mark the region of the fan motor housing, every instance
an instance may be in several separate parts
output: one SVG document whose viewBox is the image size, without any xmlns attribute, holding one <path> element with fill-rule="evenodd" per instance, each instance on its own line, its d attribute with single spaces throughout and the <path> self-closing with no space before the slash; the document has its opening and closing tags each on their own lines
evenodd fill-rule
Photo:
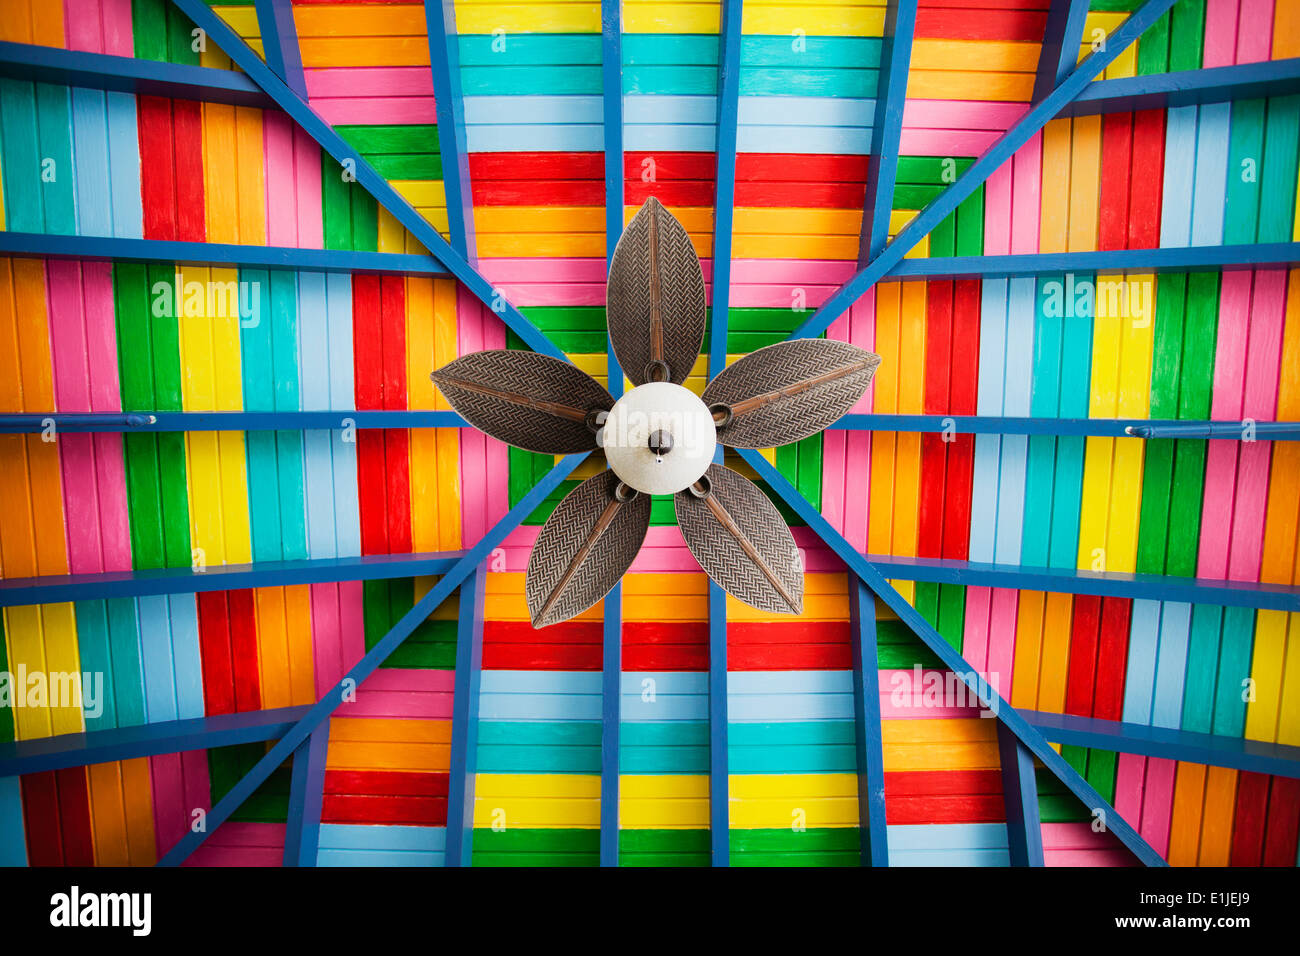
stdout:
<svg viewBox="0 0 1300 956">
<path fill-rule="evenodd" d="M 716 428 L 712 414 L 698 396 L 682 386 L 666 382 L 650 382 L 631 389 L 611 409 L 602 429 L 602 443 L 609 466 L 623 482 L 641 492 L 653 495 L 673 494 L 688 487 L 704 474 L 712 461 L 717 445 Z"/>
</svg>

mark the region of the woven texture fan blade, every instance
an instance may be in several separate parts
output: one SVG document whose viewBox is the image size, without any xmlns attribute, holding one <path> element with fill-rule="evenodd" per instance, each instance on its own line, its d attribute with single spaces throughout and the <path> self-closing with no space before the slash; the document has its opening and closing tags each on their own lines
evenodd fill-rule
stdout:
<svg viewBox="0 0 1300 956">
<path fill-rule="evenodd" d="M 592 450 L 597 447 L 593 429 L 586 424 L 589 411 L 608 411 L 614 404 L 613 398 L 596 380 L 570 363 L 541 354 L 522 350 L 487 350 L 464 355 L 430 375 L 456 411 L 474 427 L 513 446 L 540 453 L 563 454 Z"/>
<path fill-rule="evenodd" d="M 705 389 L 702 400 L 711 407 L 719 403 L 730 407 L 731 420 L 718 425 L 718 440 L 725 445 L 740 448 L 766 448 L 787 444 L 817 434 L 845 414 L 863 396 L 881 360 L 880 356 L 839 340 L 801 339 L 770 345 L 747 355 L 723 370 Z"/>
<path fill-rule="evenodd" d="M 610 470 L 584 481 L 559 503 L 540 531 L 529 560 L 525 582 L 525 595 L 535 629 L 569 619 L 590 607 L 606 595 L 632 563 L 650 526 L 651 496 L 638 493 L 622 503 L 615 496 L 621 480 Z"/>
<path fill-rule="evenodd" d="M 689 489 L 677 493 L 674 500 L 678 523 L 687 545 L 709 577 L 735 597 L 760 610 L 781 613 L 800 613 L 802 608 L 803 576 L 800 557 L 791 532 L 777 510 L 758 486 L 741 475 L 721 465 L 712 464 L 705 476 L 712 487 L 706 497 L 698 497 Z"/>
<path fill-rule="evenodd" d="M 607 286 L 607 320 L 610 337 L 620 365 L 634 384 L 663 380 L 682 384 L 699 357 L 705 326 L 705 287 L 699 258 L 683 225 L 655 198 L 648 199 L 625 229 L 612 257 Z M 656 361 L 667 365 L 667 375 L 655 370 Z"/>
</svg>

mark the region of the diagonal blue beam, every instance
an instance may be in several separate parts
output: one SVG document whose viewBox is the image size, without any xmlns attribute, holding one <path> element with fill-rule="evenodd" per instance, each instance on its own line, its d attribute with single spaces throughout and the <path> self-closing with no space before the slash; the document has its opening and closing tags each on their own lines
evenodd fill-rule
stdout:
<svg viewBox="0 0 1300 956">
<path fill-rule="evenodd" d="M 1090 5 L 1090 0 L 1051 0 L 1035 80 L 1032 102 L 1039 102 L 1048 96 L 1069 74 L 1075 67 L 1082 42 L 1085 21 Z"/>
<path fill-rule="evenodd" d="M 267 66 L 299 97 L 306 101 L 307 91 L 291 0 L 254 0 L 255 8 Z"/>
<path fill-rule="evenodd" d="M 471 181 L 454 0 L 424 0 L 437 123 L 438 146 L 441 158 L 448 216 L 450 247 L 472 264 L 478 262 Z"/>
<path fill-rule="evenodd" d="M 324 783 L 330 724 L 326 721 L 310 734 L 306 741 L 300 744 L 293 755 L 283 863 L 287 867 L 316 867 L 322 811 Z"/>
<path fill-rule="evenodd" d="M 908 279 L 925 278 L 991 278 L 1075 273 L 1079 274 L 1125 270 L 1161 272 L 1173 272 L 1217 268 L 1250 268 L 1263 265 L 1291 265 L 1300 260 L 1300 242 L 1118 250 L 1064 253 L 1047 253 L 902 259 L 888 273 L 888 278 Z"/>
<path fill-rule="evenodd" d="M 603 601 L 602 648 L 602 710 L 599 862 L 602 867 L 613 867 L 619 864 L 622 629 L 622 587 L 619 581 Z M 621 0 L 601 0 L 602 102 L 605 190 L 605 248 L 608 269 L 624 225 L 624 158 Z M 609 391 L 617 399 L 624 391 L 624 375 L 614 351 L 612 340 L 607 339 L 607 376 Z"/>
<path fill-rule="evenodd" d="M 456 252 L 440 234 L 362 157 L 300 97 L 287 87 L 245 43 L 201 0 L 171 0 L 198 26 L 206 31 L 228 56 L 328 153 L 341 163 L 347 159 L 355 164 L 356 183 L 366 190 L 396 219 L 481 302 L 491 310 L 534 351 L 568 361 L 567 357 L 463 256 Z"/>
<path fill-rule="evenodd" d="M 917 15 L 918 0 L 889 0 L 886 9 L 877 93 L 872 127 L 858 265 L 863 268 L 883 251 L 888 240 L 889 223 L 893 202 L 910 60 Z"/>
<path fill-rule="evenodd" d="M 1042 837 L 1033 755 L 1003 723 L 999 722 L 997 730 L 1010 861 L 1011 866 L 1033 866 L 1040 867 L 1044 865 Z"/>
<path fill-rule="evenodd" d="M 724 0 L 721 11 L 715 128 L 716 144 L 716 168 L 712 260 L 710 334 L 708 346 L 708 378 L 713 378 L 726 367 L 734 220 L 743 11 L 743 0 Z M 730 865 L 728 656 L 726 592 L 711 578 L 708 583 L 709 639 L 710 834 L 712 866 L 718 867 Z M 723 447 L 719 444 L 714 461 L 723 462 Z"/>
<path fill-rule="evenodd" d="M 202 833 L 188 832 L 158 863 L 164 866 L 178 866 L 293 753 L 299 745 L 339 707 L 343 702 L 491 553 L 590 453 L 567 455 L 470 549 L 448 569 L 428 593 L 390 629 L 333 688 L 322 697 L 208 813 L 208 825 Z"/>
<path fill-rule="evenodd" d="M 963 174 L 910 221 L 869 265 L 859 271 L 792 333 L 791 338 L 805 338 L 819 335 L 866 291 L 899 264 L 905 255 L 936 227 L 1059 112 L 1173 4 L 1174 0 L 1148 0 L 1145 4 L 1111 35 L 1104 50 L 1091 55 L 1045 98 L 1004 134 Z"/>
<path fill-rule="evenodd" d="M 1269 422 L 1215 421 L 1128 419 L 1088 419 L 1044 417 L 869 414 L 847 414 L 830 426 L 830 430 L 980 434 L 1163 438 L 1167 437 L 1202 438 L 1243 441 L 1286 441 L 1300 439 L 1300 421 Z"/>
<path fill-rule="evenodd" d="M 881 868 L 889 865 L 883 761 L 883 744 L 879 690 L 876 612 L 876 598 L 860 579 L 849 574 L 849 598 L 854 690 L 855 735 L 861 864 Z"/>
<path fill-rule="evenodd" d="M 472 865 L 472 845 L 476 782 L 486 569 L 481 565 L 473 571 L 460 588 L 451 740 L 449 766 L 449 787 L 444 865 L 448 867 L 468 867 Z"/>
<path fill-rule="evenodd" d="M 1164 861 L 1139 833 L 1110 806 L 1092 786 L 1051 747 L 1041 734 L 992 687 L 893 587 L 878 569 L 857 552 L 795 488 L 756 451 L 740 450 L 740 454 L 777 495 L 791 507 L 867 587 L 871 589 L 976 696 L 984 706 L 996 712 L 997 719 L 1005 723 L 1015 736 L 1089 808 L 1102 813 L 1109 829 L 1146 865 L 1164 866 Z"/>
<path fill-rule="evenodd" d="M 1300 57 L 1262 62 L 1094 81 L 1059 115 L 1074 116 L 1194 105 L 1287 95 L 1300 91 Z"/>
</svg>

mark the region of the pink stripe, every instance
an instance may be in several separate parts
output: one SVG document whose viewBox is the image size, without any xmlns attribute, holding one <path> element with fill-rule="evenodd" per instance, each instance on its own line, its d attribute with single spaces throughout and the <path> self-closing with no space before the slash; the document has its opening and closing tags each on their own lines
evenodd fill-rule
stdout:
<svg viewBox="0 0 1300 956">
<path fill-rule="evenodd" d="M 1095 832 L 1089 822 L 1073 822 L 1069 823 L 1042 823 L 1042 842 L 1045 850 L 1111 850 L 1119 847 L 1117 839 L 1109 832 Z"/>
<path fill-rule="evenodd" d="M 436 670 L 419 670 L 400 668 L 380 668 L 358 688 L 357 699 L 336 712 L 336 716 L 353 718 L 406 718 L 451 719 L 455 672 Z"/>
<path fill-rule="evenodd" d="M 298 223 L 298 246 L 305 248 L 323 248 L 322 191 L 322 169 L 320 147 L 305 130 L 294 124 L 294 156 L 296 200 Z"/>
<path fill-rule="evenodd" d="M 1143 794 L 1143 810 L 1141 817 L 1140 833 L 1161 856 L 1168 856 L 1174 782 L 1177 765 L 1175 761 L 1154 757 L 1147 760 L 1145 788 Z"/>
<path fill-rule="evenodd" d="M 1116 775 L 1115 794 L 1113 804 L 1116 812 L 1131 823 L 1140 822 L 1141 816 L 1146 759 L 1138 755 L 1120 753 L 1118 757 Z"/>
<path fill-rule="evenodd" d="M 1002 133 L 993 131 L 940 130 L 905 128 L 900 137 L 900 153 L 908 155 L 939 156 L 979 156 L 988 150 L 997 140 Z"/>
<path fill-rule="evenodd" d="M 865 552 L 867 547 L 869 521 L 868 517 L 869 479 L 871 464 L 872 435 L 868 432 L 849 432 L 846 439 L 845 456 L 846 473 L 844 479 L 845 498 L 844 521 L 848 532 L 846 537 L 855 549 Z M 874 349 L 875 320 L 875 289 L 871 288 L 850 308 L 849 339 L 851 343 L 868 350 Z M 870 413 L 874 406 L 874 390 L 869 388 L 863 398 L 851 409 L 851 413 Z"/>
<path fill-rule="evenodd" d="M 485 535 L 488 528 L 488 484 L 486 437 L 475 429 L 459 429 L 460 453 L 462 528 L 462 543 L 467 547 L 474 545 Z M 458 348 L 461 355 L 483 350 L 486 346 L 484 307 L 463 288 L 458 286 L 457 293 L 458 319 Z M 510 293 L 506 291 L 507 296 L 517 302 Z"/>
<path fill-rule="evenodd" d="M 985 225 L 984 248 L 985 253 L 991 255 L 1004 255 L 1010 253 L 1011 237 L 1012 191 L 1013 177 L 1013 163 L 1006 163 L 997 169 L 985 183 Z"/>
<path fill-rule="evenodd" d="M 1103 850 L 1044 850 L 1044 866 L 1049 867 L 1112 867 L 1137 866 L 1137 861 L 1129 851 L 1123 848 Z"/>
<path fill-rule="evenodd" d="M 66 49 L 104 54 L 104 40 L 98 0 L 63 0 L 66 44 Z"/>
<path fill-rule="evenodd" d="M 184 866 L 207 867 L 268 867 L 283 866 L 286 824 L 238 822 L 226 821 L 185 861 Z"/>
<path fill-rule="evenodd" d="M 1220 420 L 1239 420 L 1243 414 L 1244 381 L 1249 324 L 1252 272 L 1243 270 L 1225 272 L 1222 278 L 1211 417 Z M 1233 513 L 1239 445 L 1238 441 L 1216 440 L 1208 443 L 1201 535 L 1198 554 L 1198 576 L 1223 579 L 1227 574 L 1232 522 L 1223 518 Z"/>
<path fill-rule="evenodd" d="M 1272 420 L 1276 417 L 1287 276 L 1285 270 L 1272 269 L 1256 271 L 1248 345 L 1243 410 L 1245 417 L 1257 420 Z M 1260 574 L 1272 446 L 1271 442 L 1240 442 L 1236 483 L 1236 497 L 1228 559 L 1228 577 L 1235 580 L 1257 581 Z"/>
<path fill-rule="evenodd" d="M 340 621 L 339 594 L 338 585 L 333 583 L 318 583 L 310 585 L 311 623 L 312 629 L 315 690 L 318 699 L 326 695 L 345 675 L 347 668 L 344 662 Z"/>
<path fill-rule="evenodd" d="M 985 675 L 988 669 L 990 589 L 985 587 L 968 587 L 966 597 L 966 608 L 962 648 L 962 654 L 973 669 Z"/>
<path fill-rule="evenodd" d="M 297 246 L 297 213 L 298 195 L 295 185 L 293 134 L 294 124 L 285 113 L 269 110 L 264 113 L 264 149 L 267 241 L 272 246 Z"/>
<path fill-rule="evenodd" d="M 379 96 L 434 96 L 431 74 L 427 67 L 337 67 L 308 69 L 304 71 L 309 100 L 319 97 Z"/>
<path fill-rule="evenodd" d="M 1271 46 L 1274 11 L 1274 0 L 1240 0 L 1239 26 L 1236 45 L 1236 64 L 1267 61 L 1271 59 Z"/>
<path fill-rule="evenodd" d="M 101 12 L 104 31 L 103 52 L 107 54 L 130 57 L 134 56 L 133 24 L 132 19 L 131 0 L 101 0 L 102 8 Z"/>
<path fill-rule="evenodd" d="M 1235 56 L 1238 10 L 1238 0 L 1207 0 L 1204 43 L 1203 68 L 1232 65 L 1235 61 Z"/>
<path fill-rule="evenodd" d="M 1013 156 L 1012 232 L 1010 253 L 1015 254 L 1031 254 L 1039 252 L 1042 138 L 1039 132 Z"/>
<path fill-rule="evenodd" d="M 1021 103 L 945 100 L 908 99 L 904 109 L 903 125 L 905 135 L 908 128 L 939 130 L 990 130 L 1005 132 L 1029 111 L 1028 105 Z"/>
<path fill-rule="evenodd" d="M 989 627 L 989 642 L 988 679 L 995 689 L 1005 696 L 1009 696 L 1013 683 L 1014 652 L 1019 592 L 1009 589 L 993 589 L 991 597 Z"/>
<path fill-rule="evenodd" d="M 360 581 L 339 582 L 339 597 L 342 658 L 345 669 L 350 668 L 365 655 L 362 585 Z"/>
<path fill-rule="evenodd" d="M 437 117 L 434 100 L 431 96 L 422 98 L 387 96 L 365 98 L 353 96 L 344 98 L 319 98 L 311 101 L 311 108 L 329 125 L 363 124 L 436 124 Z"/>
<path fill-rule="evenodd" d="M 947 670 L 923 669 L 918 665 L 911 669 L 883 669 L 879 672 L 881 717 L 885 719 L 980 718 L 981 710 L 963 684 Z"/>
</svg>

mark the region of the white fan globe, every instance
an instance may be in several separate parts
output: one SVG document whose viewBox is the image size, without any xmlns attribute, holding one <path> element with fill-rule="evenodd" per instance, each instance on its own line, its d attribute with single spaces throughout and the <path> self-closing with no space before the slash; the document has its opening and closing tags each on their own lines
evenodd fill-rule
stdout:
<svg viewBox="0 0 1300 956">
<path fill-rule="evenodd" d="M 609 466 L 624 483 L 640 492 L 653 495 L 669 495 L 688 488 L 706 472 L 713 459 L 717 444 L 716 427 L 709 410 L 697 395 L 682 386 L 665 382 L 652 382 L 635 387 L 618 400 L 609 413 L 602 430 L 602 443 Z"/>
</svg>

